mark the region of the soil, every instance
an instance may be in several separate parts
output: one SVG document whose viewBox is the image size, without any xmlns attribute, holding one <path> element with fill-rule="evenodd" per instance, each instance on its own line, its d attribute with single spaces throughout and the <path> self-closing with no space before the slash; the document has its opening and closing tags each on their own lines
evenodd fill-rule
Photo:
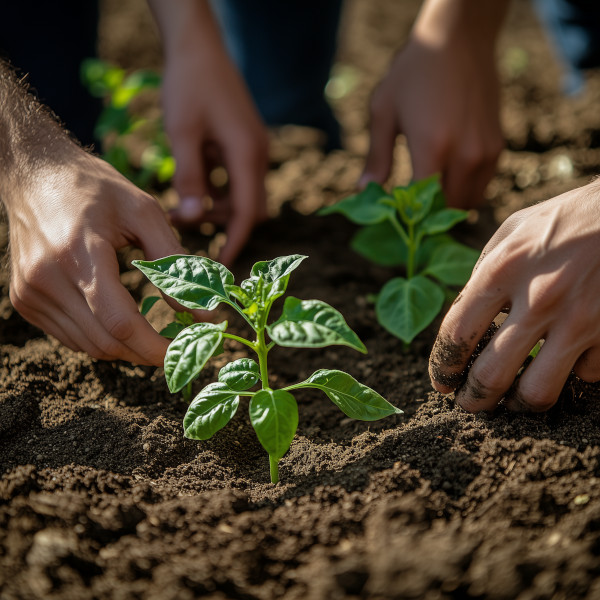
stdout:
<svg viewBox="0 0 600 600">
<path fill-rule="evenodd" d="M 268 461 L 242 408 L 228 426 L 205 443 L 183 439 L 181 421 L 187 406 L 179 395 L 170 395 L 160 369 L 97 361 L 67 349 L 23 321 L 9 304 L 7 271 L 0 272 L 0 598 L 5 599 L 264 599 L 416 598 L 565 599 L 600 598 L 600 408 L 598 388 L 569 380 L 558 404 L 545 415 L 517 415 L 502 411 L 469 415 L 430 388 L 426 367 L 436 328 L 434 324 L 408 350 L 377 325 L 369 298 L 393 274 L 354 255 L 347 245 L 355 229 L 341 217 L 315 217 L 314 210 L 352 191 L 367 143 L 367 96 L 407 33 L 419 6 L 417 1 L 348 1 L 340 43 L 339 63 L 351 67 L 357 86 L 335 104 L 346 134 L 347 149 L 324 156 L 312 142 L 311 132 L 288 127 L 274 134 L 272 167 L 267 181 L 273 218 L 258 229 L 233 271 L 241 280 L 255 261 L 297 252 L 311 256 L 291 277 L 290 293 L 323 299 L 339 309 L 370 350 L 366 356 L 338 346 L 318 351 L 282 349 L 272 354 L 273 385 L 294 383 L 321 367 L 345 369 L 404 410 L 404 414 L 369 424 L 350 420 L 319 393 L 298 393 L 300 420 L 297 437 L 281 463 L 279 485 L 269 483 Z M 492 227 L 514 211 L 587 182 L 600 168 L 600 73 L 591 73 L 584 95 L 566 99 L 560 91 L 560 68 L 527 3 L 515 2 L 500 45 L 504 129 L 508 143 L 488 192 L 490 208 L 462 233 L 482 245 Z M 148 15 L 143 2 L 104 2 L 102 54 L 130 67 L 161 59 L 155 39 L 123 34 Z M 137 299 L 152 292 L 151 286 L 125 266 L 138 251 L 123 254 L 123 280 Z M 212 382 L 221 364 L 245 354 L 233 343 L 203 371 L 196 388 Z M 410 178 L 406 149 L 399 145 L 395 182 Z M 192 253 L 205 250 L 207 238 L 188 235 L 183 240 Z M 244 325 L 223 310 L 237 332 L 244 333 Z M 157 307 L 153 321 L 168 319 Z"/>
</svg>

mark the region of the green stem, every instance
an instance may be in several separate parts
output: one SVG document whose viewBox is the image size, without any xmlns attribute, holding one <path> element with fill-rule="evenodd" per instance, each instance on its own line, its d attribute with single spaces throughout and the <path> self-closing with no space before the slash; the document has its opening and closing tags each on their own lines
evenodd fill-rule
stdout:
<svg viewBox="0 0 600 600">
<path fill-rule="evenodd" d="M 270 471 L 271 482 L 275 484 L 278 483 L 279 479 L 278 464 L 279 460 L 274 457 L 273 455 L 269 455 Z"/>
<path fill-rule="evenodd" d="M 192 382 L 190 381 L 182 390 L 182 394 L 184 399 L 187 403 L 191 401 L 192 393 Z"/>
<path fill-rule="evenodd" d="M 409 240 L 408 245 L 407 268 L 407 279 L 411 279 L 414 275 L 415 267 L 415 262 L 416 248 L 417 244 L 415 238 L 414 225 L 411 223 L 409 223 L 408 228 L 408 234 Z"/>
<path fill-rule="evenodd" d="M 389 219 L 394 228 L 399 235 L 408 247 L 410 243 L 409 237 L 401 224 L 398 220 L 394 214 Z"/>
<path fill-rule="evenodd" d="M 259 329 L 257 332 L 257 339 L 254 345 L 254 349 L 257 354 L 259 361 L 259 365 L 262 389 L 270 390 L 268 377 L 267 358 L 269 350 L 265 342 L 264 329 Z"/>
<path fill-rule="evenodd" d="M 224 332 L 222 336 L 239 342 L 253 349 L 254 350 L 256 349 L 256 345 L 252 342 L 234 334 L 226 333 Z"/>
</svg>

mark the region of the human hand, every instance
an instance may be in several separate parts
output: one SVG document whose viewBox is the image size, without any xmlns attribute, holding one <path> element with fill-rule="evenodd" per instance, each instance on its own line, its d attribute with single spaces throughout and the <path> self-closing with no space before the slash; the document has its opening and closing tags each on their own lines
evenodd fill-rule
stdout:
<svg viewBox="0 0 600 600">
<path fill-rule="evenodd" d="M 360 184 L 364 185 L 372 180 L 383 184 L 390 174 L 396 137 L 401 133 L 406 136 L 415 180 L 437 173 L 441 173 L 443 186 L 449 206 L 469 209 L 482 204 L 484 191 L 494 172 L 497 159 L 504 145 L 499 120 L 498 84 L 494 59 L 494 37 L 502 17 L 503 3 L 479 3 L 471 6 L 468 1 L 442 2 L 429 2 L 422 12 L 407 44 L 396 56 L 387 75 L 375 90 L 371 100 L 370 146 Z M 480 33 L 489 30 L 489 36 Z"/>
<path fill-rule="evenodd" d="M 86 352 L 96 358 L 108 360 L 121 359 L 140 364 L 162 365 L 168 342 L 157 333 L 139 312 L 134 300 L 120 282 L 116 250 L 132 244 L 141 248 L 148 259 L 184 252 L 169 225 L 163 211 L 154 199 L 137 188 L 105 162 L 70 144 L 63 164 L 38 171 L 20 184 L 18 197 L 5 200 L 9 221 L 11 282 L 10 298 L 16 310 L 26 319 L 74 350 Z"/>
<path fill-rule="evenodd" d="M 516 213 L 503 224 L 485 248 L 470 280 L 446 315 L 439 332 L 430 359 L 430 374 L 434 388 L 441 393 L 449 393 L 457 388 L 455 399 L 460 406 L 471 412 L 494 409 L 503 398 L 508 409 L 520 411 L 545 411 L 555 403 L 571 370 L 584 381 L 600 381 L 600 222 L 600 184 L 596 182 Z M 510 307 L 509 315 L 471 366 L 465 381 L 463 374 L 479 341 L 496 315 L 505 307 Z M 517 380 L 517 375 L 530 351 L 541 338 L 545 340 L 537 356 Z"/>
<path fill-rule="evenodd" d="M 226 226 L 227 240 L 220 253 L 219 260 L 229 266 L 247 241 L 254 226 L 266 218 L 266 197 L 264 183 L 268 158 L 268 141 L 267 134 L 244 82 L 226 52 L 209 9 L 204 2 L 180 2 L 174 11 L 172 4 L 156 0 L 152 4 L 165 41 L 166 64 L 162 94 L 165 113 L 165 126 L 170 139 L 176 163 L 174 185 L 180 197 L 180 204 L 171 214 L 172 222 L 179 227 L 195 227 L 205 221 Z M 210 173 L 217 166 L 223 166 L 227 171 L 228 183 L 224 191 L 211 184 Z"/>
</svg>

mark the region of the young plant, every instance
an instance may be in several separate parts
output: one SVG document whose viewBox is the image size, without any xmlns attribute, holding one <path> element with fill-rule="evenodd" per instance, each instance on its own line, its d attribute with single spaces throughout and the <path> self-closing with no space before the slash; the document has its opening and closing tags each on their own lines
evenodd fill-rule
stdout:
<svg viewBox="0 0 600 600">
<path fill-rule="evenodd" d="M 247 322 L 254 332 L 254 339 L 247 339 L 227 332 L 227 321 L 220 323 L 194 323 L 182 329 L 168 348 L 164 364 L 166 381 L 171 392 L 175 393 L 185 388 L 197 377 L 209 359 L 221 351 L 223 339 L 235 340 L 251 349 L 259 359 L 243 358 L 227 364 L 220 369 L 217 382 L 205 386 L 192 401 L 184 418 L 184 436 L 193 439 L 205 440 L 225 426 L 235 414 L 242 396 L 250 397 L 249 408 L 250 420 L 260 442 L 269 455 L 271 482 L 278 482 L 278 463 L 288 450 L 295 435 L 298 423 L 298 407 L 292 391 L 305 388 L 321 389 L 349 418 L 371 421 L 402 412 L 373 390 L 355 380 L 351 375 L 339 370 L 320 369 L 304 381 L 279 389 L 271 389 L 267 361 L 269 353 L 276 345 L 299 348 L 317 348 L 332 345 L 345 345 L 366 354 L 366 348 L 338 311 L 321 300 L 301 300 L 289 295 L 285 300 L 281 317 L 268 325 L 269 313 L 274 302 L 285 293 L 291 273 L 307 256 L 293 255 L 255 263 L 249 278 L 235 286 L 233 274 L 218 262 L 199 256 L 175 255 L 152 261 L 132 261 L 155 286 L 186 308 L 212 310 L 222 303 L 229 305 Z"/>
<path fill-rule="evenodd" d="M 440 312 L 446 299 L 454 295 L 447 286 L 461 286 L 466 283 L 479 256 L 477 251 L 457 242 L 446 233 L 452 227 L 466 218 L 468 213 L 462 210 L 446 208 L 438 177 L 433 176 L 402 187 L 395 187 L 390 194 L 381 186 L 373 182 L 369 183 L 363 191 L 321 210 L 319 214 L 341 213 L 354 223 L 364 226 L 354 237 L 351 243 L 353 249 L 375 263 L 389 267 L 404 266 L 406 277 L 394 277 L 384 285 L 377 297 L 375 306 L 377 319 L 384 328 L 408 344 L 433 321 Z"/>
</svg>

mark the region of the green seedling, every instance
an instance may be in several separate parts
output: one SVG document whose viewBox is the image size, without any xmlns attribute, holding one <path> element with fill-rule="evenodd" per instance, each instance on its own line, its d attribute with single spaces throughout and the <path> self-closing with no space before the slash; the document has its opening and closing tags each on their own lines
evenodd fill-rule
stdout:
<svg viewBox="0 0 600 600">
<path fill-rule="evenodd" d="M 354 223 L 364 226 L 351 240 L 353 249 L 375 263 L 389 267 L 404 266 L 406 277 L 394 277 L 385 284 L 376 298 L 376 316 L 381 325 L 407 345 L 432 322 L 442 309 L 445 300 L 453 296 L 450 286 L 461 286 L 466 283 L 479 256 L 477 251 L 457 242 L 446 232 L 466 218 L 468 213 L 462 210 L 446 208 L 438 177 L 434 176 L 413 183 L 405 187 L 395 187 L 390 194 L 381 186 L 371 181 L 362 191 L 320 211 L 320 214 L 341 213 Z"/>
<path fill-rule="evenodd" d="M 220 263 L 204 257 L 177 255 L 151 261 L 133 261 L 134 266 L 141 270 L 156 287 L 188 309 L 214 310 L 221 302 L 234 309 L 254 331 L 254 339 L 249 339 L 227 332 L 227 321 L 220 323 L 194 323 L 184 327 L 175 337 L 167 350 L 164 367 L 167 384 L 172 394 L 182 390 L 196 378 L 211 357 L 220 353 L 224 339 L 233 340 L 251 349 L 258 359 L 242 358 L 227 364 L 220 369 L 217 382 L 208 384 L 193 399 L 184 418 L 184 434 L 187 438 L 202 440 L 208 439 L 227 424 L 237 411 L 242 396 L 249 397 L 250 420 L 260 442 L 269 456 L 271 482 L 279 481 L 278 463 L 288 450 L 295 435 L 298 423 L 298 407 L 292 391 L 308 388 L 322 390 L 349 418 L 371 421 L 402 412 L 373 390 L 357 381 L 349 374 L 339 370 L 319 369 L 304 381 L 278 389 L 270 387 L 267 357 L 275 345 L 297 348 L 318 348 L 333 345 L 345 345 L 366 354 L 365 346 L 336 309 L 319 300 L 303 300 L 290 296 L 286 297 L 280 318 L 268 324 L 269 314 L 274 302 L 285 294 L 290 275 L 307 256 L 293 255 L 255 263 L 249 278 L 235 286 L 233 274 Z"/>
</svg>

